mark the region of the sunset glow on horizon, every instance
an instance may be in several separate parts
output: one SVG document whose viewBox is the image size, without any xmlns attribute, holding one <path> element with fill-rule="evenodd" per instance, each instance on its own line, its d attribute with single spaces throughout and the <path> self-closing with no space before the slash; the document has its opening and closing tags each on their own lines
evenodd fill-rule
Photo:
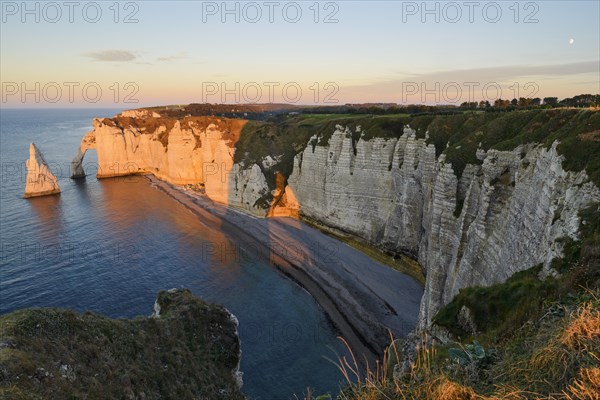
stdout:
<svg viewBox="0 0 600 400">
<path fill-rule="evenodd" d="M 1 51 L 2 107 L 101 107 L 134 108 L 144 106 L 199 102 L 222 103 L 254 103 L 331 104 L 383 102 L 406 104 L 455 104 L 482 99 L 555 96 L 563 98 L 583 93 L 600 93 L 600 34 L 597 22 L 600 9 L 597 1 L 505 2 L 436 2 L 350 1 L 328 2 L 206 2 L 195 1 L 79 2 L 69 7 L 60 2 L 2 2 Z"/>
</svg>

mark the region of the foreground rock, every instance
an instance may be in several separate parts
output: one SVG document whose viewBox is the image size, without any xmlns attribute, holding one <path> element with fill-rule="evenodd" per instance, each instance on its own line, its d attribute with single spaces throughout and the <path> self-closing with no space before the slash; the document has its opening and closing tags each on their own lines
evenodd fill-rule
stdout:
<svg viewBox="0 0 600 400">
<path fill-rule="evenodd" d="M 120 399 L 196 398 L 209 399 L 243 399 L 238 369 L 240 357 L 240 345 L 237 333 L 237 320 L 224 308 L 206 303 L 193 296 L 188 289 L 159 292 L 152 317 L 127 320 L 116 320 L 90 313 L 80 314 L 68 310 L 52 309 L 34 309 L 20 310 L 0 317 L 0 398 L 66 399 L 71 398 Z"/>
<path fill-rule="evenodd" d="M 26 161 L 27 171 L 26 186 L 24 196 L 22 197 L 26 198 L 57 194 L 61 192 L 56 178 L 50 170 L 40 150 L 36 147 L 34 143 L 30 143 L 30 158 Z"/>
</svg>

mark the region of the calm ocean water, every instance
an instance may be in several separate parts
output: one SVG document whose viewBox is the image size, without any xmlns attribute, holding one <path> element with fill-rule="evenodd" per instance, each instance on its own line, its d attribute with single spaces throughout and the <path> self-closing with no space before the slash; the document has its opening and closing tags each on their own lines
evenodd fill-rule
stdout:
<svg viewBox="0 0 600 400">
<path fill-rule="evenodd" d="M 93 117 L 111 117 L 119 110 L 2 110 L 0 120 L 1 193 L 0 199 L 0 314 L 27 307 L 61 307 L 84 311 L 88 310 L 113 317 L 128 317 L 151 314 L 157 291 L 177 287 L 186 287 L 205 300 L 224 305 L 239 318 L 243 353 L 241 367 L 244 374 L 244 391 L 250 398 L 271 400 L 288 399 L 293 393 L 300 394 L 309 386 L 317 389 L 317 393 L 337 392 L 341 377 L 335 367 L 322 356 L 335 357 L 332 348 L 341 351 L 336 331 L 311 296 L 267 264 L 252 257 L 238 257 L 239 245 L 202 221 L 181 205 L 140 177 L 97 180 L 94 174 L 95 151 L 88 152 L 85 159 L 87 179 L 78 181 L 69 180 L 69 164 L 83 135 L 90 130 Z M 35 142 L 59 179 L 62 195 L 28 200 L 22 199 L 26 174 L 25 162 L 30 142 Z"/>
</svg>

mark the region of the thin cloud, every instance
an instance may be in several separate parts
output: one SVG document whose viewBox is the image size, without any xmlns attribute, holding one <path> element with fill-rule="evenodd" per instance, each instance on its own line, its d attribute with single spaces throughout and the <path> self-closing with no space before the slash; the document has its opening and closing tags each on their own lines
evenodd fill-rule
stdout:
<svg viewBox="0 0 600 400">
<path fill-rule="evenodd" d="M 131 51 L 125 50 L 101 50 L 103 51 L 89 52 L 82 55 L 89 58 L 95 61 L 110 62 L 127 62 L 135 60 L 137 57 L 135 53 Z"/>
<path fill-rule="evenodd" d="M 339 92 L 352 94 L 353 98 L 369 98 L 376 92 L 379 98 L 402 103 L 423 103 L 432 102 L 436 94 L 439 99 L 436 103 L 452 103 L 454 93 L 463 94 L 457 98 L 459 102 L 470 101 L 470 94 L 474 93 L 476 100 L 481 98 L 484 87 L 488 84 L 493 84 L 501 89 L 500 97 L 505 98 L 516 96 L 515 90 L 519 89 L 519 94 L 528 97 L 540 96 L 558 87 L 587 81 L 589 76 L 596 76 L 600 67 L 598 60 L 557 64 L 533 65 L 515 65 L 455 70 L 445 70 L 423 73 L 398 73 L 398 77 L 391 77 L 386 80 L 379 80 L 364 84 L 343 86 Z M 444 88 L 448 85 L 448 94 L 438 88 Z M 405 89 L 404 84 L 411 84 L 411 89 Z M 418 91 L 414 95 L 410 95 L 410 91 Z M 459 91 L 455 90 L 455 86 L 459 86 Z M 597 87 L 597 80 L 593 86 Z"/>
<path fill-rule="evenodd" d="M 513 79 L 533 76 L 540 77 L 546 77 L 569 76 L 588 73 L 593 73 L 598 71 L 599 65 L 598 61 L 585 61 L 572 63 L 541 65 L 522 65 L 504 66 L 457 70 L 451 70 L 441 71 L 423 74 L 406 74 L 412 78 L 417 78 L 425 80 L 444 80 L 449 81 L 453 80 L 472 81 L 505 81 Z"/>
<path fill-rule="evenodd" d="M 187 53 L 185 52 L 180 52 L 180 53 L 173 55 L 166 56 L 160 57 L 157 58 L 157 61 L 162 62 L 166 62 L 179 60 L 188 58 Z"/>
</svg>

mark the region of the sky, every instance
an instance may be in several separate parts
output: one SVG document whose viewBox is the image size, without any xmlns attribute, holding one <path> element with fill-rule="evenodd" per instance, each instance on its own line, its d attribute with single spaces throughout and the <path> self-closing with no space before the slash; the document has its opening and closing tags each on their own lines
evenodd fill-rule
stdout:
<svg viewBox="0 0 600 400">
<path fill-rule="evenodd" d="M 327 105 L 367 102 L 445 104 L 519 97 L 569 97 L 583 93 L 600 94 L 600 1 L 595 1 L 341 1 L 242 1 L 238 2 L 184 1 L 48 1 L 28 2 L 2 0 L 1 4 L 0 49 L 1 107 L 111 107 L 124 108 L 197 102 L 322 104 Z"/>
</svg>

